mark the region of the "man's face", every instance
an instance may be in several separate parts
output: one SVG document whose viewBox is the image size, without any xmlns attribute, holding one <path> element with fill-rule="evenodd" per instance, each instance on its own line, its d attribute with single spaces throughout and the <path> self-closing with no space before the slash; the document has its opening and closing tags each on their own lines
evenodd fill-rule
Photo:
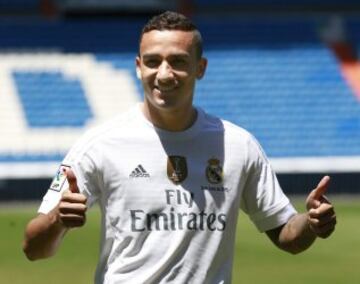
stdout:
<svg viewBox="0 0 360 284">
<path fill-rule="evenodd" d="M 145 95 L 145 103 L 149 107 L 165 111 L 181 110 L 185 108 L 192 107 L 192 101 L 195 84 L 196 79 L 200 79 L 204 74 L 206 66 L 206 59 L 197 57 L 195 36 L 194 32 L 188 31 L 167 30 L 163 31 L 154 30 L 143 34 L 141 41 L 139 55 L 136 59 L 136 69 L 138 77 L 141 79 Z"/>
</svg>

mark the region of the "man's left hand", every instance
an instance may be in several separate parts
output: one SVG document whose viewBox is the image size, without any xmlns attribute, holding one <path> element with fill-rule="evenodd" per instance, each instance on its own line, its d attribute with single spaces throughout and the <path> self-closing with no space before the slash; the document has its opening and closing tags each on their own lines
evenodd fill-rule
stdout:
<svg viewBox="0 0 360 284">
<path fill-rule="evenodd" d="M 308 223 L 310 228 L 318 237 L 322 238 L 326 238 L 330 236 L 335 229 L 336 222 L 336 216 L 335 211 L 333 206 L 328 199 L 324 195 L 328 188 L 330 183 L 330 176 L 324 176 L 317 186 L 309 195 L 306 200 L 306 205 L 308 212 Z"/>
</svg>

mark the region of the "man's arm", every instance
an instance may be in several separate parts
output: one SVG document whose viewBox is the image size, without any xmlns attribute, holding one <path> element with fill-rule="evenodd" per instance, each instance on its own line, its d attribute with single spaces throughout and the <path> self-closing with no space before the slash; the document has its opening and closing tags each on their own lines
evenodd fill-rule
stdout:
<svg viewBox="0 0 360 284">
<path fill-rule="evenodd" d="M 35 260 L 49 257 L 55 254 L 66 232 L 70 228 L 83 226 L 86 220 L 86 216 L 85 214 L 87 209 L 86 204 L 87 197 L 79 193 L 75 175 L 70 169 L 65 172 L 69 183 L 69 189 L 63 194 L 59 203 L 54 209 L 47 214 L 40 214 L 29 222 L 25 231 L 25 236 L 23 244 L 23 250 L 29 260 Z"/>
<path fill-rule="evenodd" d="M 317 237 L 324 238 L 328 238 L 335 229 L 336 221 L 336 215 L 333 206 L 324 195 L 329 185 L 330 180 L 329 176 L 325 176 L 318 185 L 309 195 L 306 200 L 306 207 L 308 211 L 302 214 L 297 214 L 294 216 L 284 225 L 266 232 L 271 241 L 280 248 L 288 252 L 295 254 L 303 251 L 310 247 Z"/>
<path fill-rule="evenodd" d="M 66 232 L 66 228 L 57 220 L 57 214 L 53 211 L 48 214 L 40 214 L 29 222 L 26 228 L 25 232 L 25 236 L 23 244 L 23 250 L 29 260 L 35 260 L 49 257 L 54 255 L 62 239 Z"/>
</svg>

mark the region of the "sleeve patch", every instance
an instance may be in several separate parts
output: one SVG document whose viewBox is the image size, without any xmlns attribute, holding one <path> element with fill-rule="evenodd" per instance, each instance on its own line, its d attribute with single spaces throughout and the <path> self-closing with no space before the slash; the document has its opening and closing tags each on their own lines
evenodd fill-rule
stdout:
<svg viewBox="0 0 360 284">
<path fill-rule="evenodd" d="M 71 167 L 67 165 L 62 164 L 59 168 L 51 184 L 49 189 L 52 190 L 59 192 L 61 191 L 65 183 L 66 179 L 66 175 L 65 173 L 66 169 L 70 169 Z"/>
</svg>

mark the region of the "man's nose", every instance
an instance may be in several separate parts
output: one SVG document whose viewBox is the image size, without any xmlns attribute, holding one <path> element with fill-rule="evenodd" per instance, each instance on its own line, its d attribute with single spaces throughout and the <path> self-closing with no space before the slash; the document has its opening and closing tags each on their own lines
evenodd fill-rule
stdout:
<svg viewBox="0 0 360 284">
<path fill-rule="evenodd" d="M 163 61 L 159 67 L 158 70 L 157 75 L 157 79 L 160 81 L 165 82 L 173 79 L 174 77 L 174 75 L 171 66 L 165 61 Z"/>
</svg>

